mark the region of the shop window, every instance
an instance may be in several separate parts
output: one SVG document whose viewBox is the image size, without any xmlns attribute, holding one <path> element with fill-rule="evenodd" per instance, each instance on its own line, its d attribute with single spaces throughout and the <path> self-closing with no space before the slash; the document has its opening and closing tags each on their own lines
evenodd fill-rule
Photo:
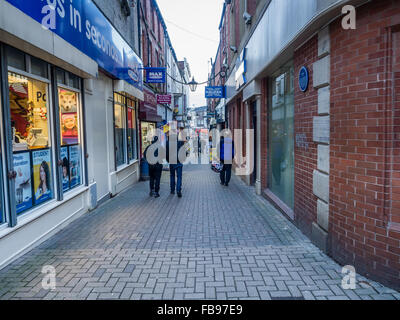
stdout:
<svg viewBox="0 0 400 320">
<path fill-rule="evenodd" d="M 156 133 L 156 123 L 142 121 L 141 123 L 142 143 L 142 153 L 150 144 L 151 146 L 151 140 L 152 136 Z"/>
<path fill-rule="evenodd" d="M 67 84 L 66 79 L 65 71 L 58 69 L 57 68 L 56 73 L 57 83 L 60 84 L 66 85 Z"/>
<path fill-rule="evenodd" d="M 45 62 L 39 59 L 32 57 L 30 57 L 31 71 L 31 73 L 40 77 L 44 78 L 48 78 L 48 64 Z"/>
<path fill-rule="evenodd" d="M 113 96 L 115 97 L 114 110 L 114 115 L 115 137 L 115 149 L 116 161 L 117 167 L 122 165 L 126 163 L 126 147 L 125 143 L 126 125 L 125 102 L 125 97 L 117 93 Z"/>
<path fill-rule="evenodd" d="M 25 54 L 21 51 L 17 49 L 7 46 L 6 48 L 6 52 L 8 65 L 17 69 L 25 71 L 26 69 L 26 63 Z"/>
<path fill-rule="evenodd" d="M 80 137 L 80 106 L 79 93 L 74 91 L 62 88 L 58 88 L 59 112 L 60 117 L 61 147 L 62 173 L 62 181 L 63 191 L 65 192 L 73 188 L 82 184 L 82 151 Z"/>
<path fill-rule="evenodd" d="M 269 188 L 274 194 L 288 206 L 293 210 L 294 204 L 294 71 L 293 67 L 290 63 L 280 71 L 272 80 L 271 87 L 272 97 L 271 106 L 269 110 L 269 164 L 268 168 Z"/>
<path fill-rule="evenodd" d="M 77 76 L 70 73 L 67 74 L 68 80 L 68 86 L 72 88 L 79 89 L 80 89 L 80 78 Z"/>
<path fill-rule="evenodd" d="M 128 113 L 128 155 L 129 161 L 136 160 L 138 159 L 137 144 L 137 134 L 136 113 L 136 109 L 135 102 L 132 100 L 128 99 L 127 103 L 128 107 L 127 111 Z"/>
<path fill-rule="evenodd" d="M 10 72 L 8 74 L 12 135 L 12 140 L 14 163 L 14 169 L 17 174 L 15 182 L 15 192 L 16 198 L 17 214 L 24 212 L 34 206 L 52 199 L 54 195 L 52 173 L 52 165 L 51 146 L 49 132 L 48 105 L 48 84 L 44 82 L 40 81 L 14 73 Z"/>
</svg>

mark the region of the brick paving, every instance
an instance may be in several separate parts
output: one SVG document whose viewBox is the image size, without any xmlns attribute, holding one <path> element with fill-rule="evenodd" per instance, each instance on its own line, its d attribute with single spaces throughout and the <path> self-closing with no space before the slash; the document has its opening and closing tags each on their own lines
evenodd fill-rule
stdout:
<svg viewBox="0 0 400 320">
<path fill-rule="evenodd" d="M 163 173 L 160 199 L 149 199 L 147 182 L 140 182 L 95 210 L 76 220 L 45 242 L 0 271 L 0 299 L 80 299 L 233 299 L 276 299 L 299 298 L 323 300 L 348 299 L 400 299 L 399 293 L 358 275 L 356 290 L 344 290 L 341 286 L 342 277 L 341 267 L 315 247 L 301 232 L 264 199 L 254 194 L 254 189 L 245 185 L 235 176 L 228 188 L 220 185 L 216 174 L 207 166 L 184 167 L 183 199 L 169 194 L 169 172 Z M 44 265 L 52 265 L 56 270 L 56 290 L 43 290 L 42 281 L 44 276 L 41 272 Z"/>
</svg>

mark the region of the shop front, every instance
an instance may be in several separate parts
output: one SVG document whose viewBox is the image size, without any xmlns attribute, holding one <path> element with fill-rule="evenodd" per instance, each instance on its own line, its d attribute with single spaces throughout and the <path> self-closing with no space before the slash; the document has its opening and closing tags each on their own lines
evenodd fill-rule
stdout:
<svg viewBox="0 0 400 320">
<path fill-rule="evenodd" d="M 147 146 L 151 144 L 152 134 L 155 130 L 163 125 L 163 119 L 158 113 L 158 108 L 156 95 L 149 89 L 145 88 L 144 91 L 144 101 L 141 105 L 139 117 L 140 117 L 140 135 L 141 151 L 141 155 L 143 158 L 143 153 Z"/>
<path fill-rule="evenodd" d="M 139 179 L 138 121 L 137 123 L 139 101 L 143 100 L 141 68 L 141 61 L 92 1 L 86 1 L 76 6 L 84 20 L 100 24 L 95 26 L 114 51 L 114 59 L 98 47 L 95 42 L 81 39 L 85 35 L 59 19 L 55 29 L 47 30 L 41 24 L 40 3 L 7 0 L 0 2 L 1 19 L 0 24 L 0 145 L 0 192 L 0 268 L 81 215 L 96 207 L 99 201 L 125 188 Z"/>
</svg>

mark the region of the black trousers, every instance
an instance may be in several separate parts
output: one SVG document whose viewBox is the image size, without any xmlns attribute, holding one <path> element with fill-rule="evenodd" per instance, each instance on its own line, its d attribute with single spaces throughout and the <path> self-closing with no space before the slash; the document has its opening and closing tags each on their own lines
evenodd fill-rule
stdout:
<svg viewBox="0 0 400 320">
<path fill-rule="evenodd" d="M 149 165 L 150 185 L 150 190 L 152 190 L 156 192 L 159 192 L 160 190 L 160 183 L 162 172 L 162 165 L 160 164 L 156 164 L 158 165 Z"/>
<path fill-rule="evenodd" d="M 223 164 L 223 167 L 221 172 L 220 173 L 220 179 L 222 184 L 229 184 L 231 178 L 232 164 Z"/>
</svg>

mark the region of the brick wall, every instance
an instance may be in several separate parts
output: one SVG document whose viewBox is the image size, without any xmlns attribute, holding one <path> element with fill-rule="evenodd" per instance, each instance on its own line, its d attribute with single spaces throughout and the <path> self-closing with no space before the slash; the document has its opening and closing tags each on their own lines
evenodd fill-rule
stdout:
<svg viewBox="0 0 400 320">
<path fill-rule="evenodd" d="M 395 124 L 399 124 L 399 106 L 394 98 L 393 83 L 395 77 L 397 85 L 400 72 L 392 53 L 399 54 L 398 35 L 393 34 L 396 28 L 389 28 L 400 23 L 400 2 L 393 0 L 379 0 L 365 5 L 357 9 L 357 30 L 342 30 L 340 19 L 331 25 L 331 153 L 330 176 L 330 231 L 331 253 L 340 263 L 354 265 L 357 271 L 368 275 L 393 287 L 400 288 L 400 232 L 396 230 L 394 222 L 399 222 L 394 211 L 398 212 L 399 189 L 399 152 L 393 148 L 399 146 L 394 143 Z"/>
<path fill-rule="evenodd" d="M 295 148 L 295 168 L 294 205 L 295 221 L 298 226 L 307 236 L 311 236 L 311 230 L 312 222 L 316 222 L 317 218 L 317 199 L 313 192 L 313 172 L 317 167 L 317 144 L 313 142 L 313 117 L 318 115 L 318 91 L 312 87 L 313 79 L 313 63 L 318 60 L 318 36 L 316 35 L 294 53 L 295 91 L 295 121 L 294 126 Z M 304 65 L 308 68 L 310 76 L 308 89 L 305 93 L 300 90 L 297 79 L 300 70 Z"/>
</svg>

